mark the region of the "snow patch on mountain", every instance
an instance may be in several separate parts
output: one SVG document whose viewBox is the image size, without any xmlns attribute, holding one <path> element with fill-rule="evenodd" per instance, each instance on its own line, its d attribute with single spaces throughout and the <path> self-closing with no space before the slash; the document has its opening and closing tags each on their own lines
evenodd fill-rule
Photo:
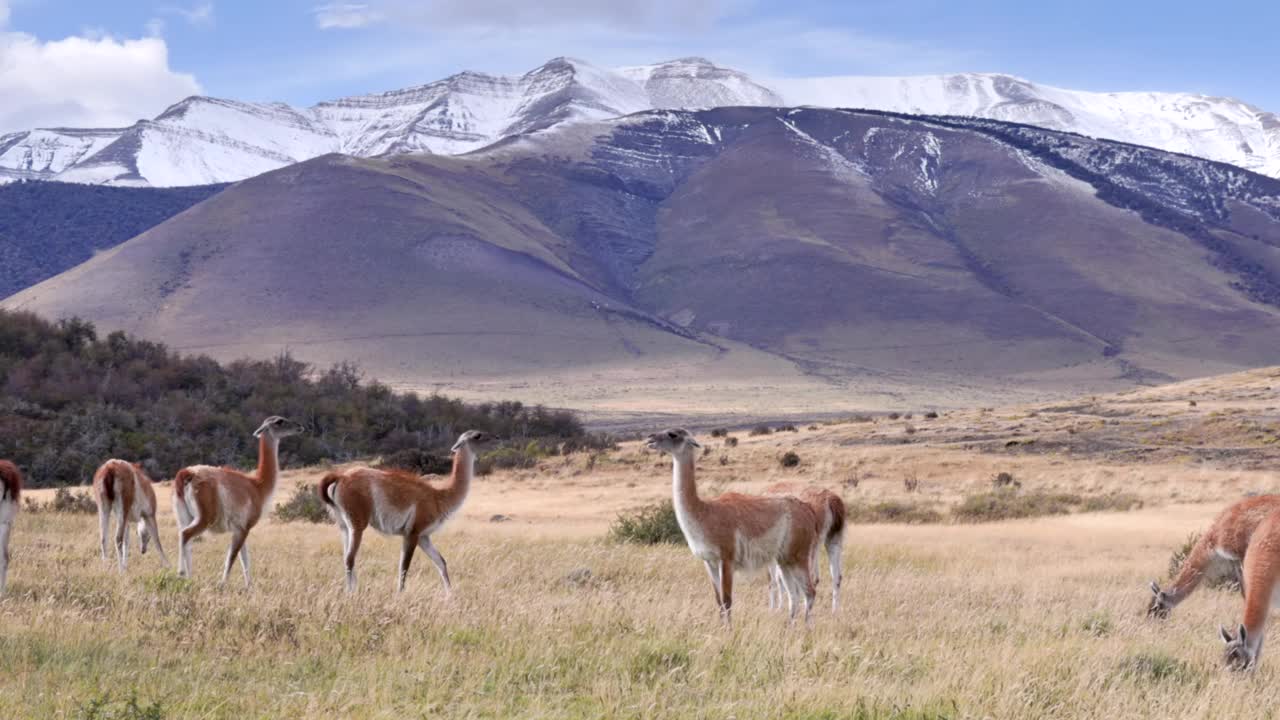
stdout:
<svg viewBox="0 0 1280 720">
<path fill-rule="evenodd" d="M 1102 93 L 1065 90 L 999 74 L 961 74 L 914 77 L 836 77 L 778 80 L 763 85 L 741 72 L 692 56 L 658 64 L 608 70 L 571 58 L 557 58 L 519 77 L 466 72 L 420 86 L 329 101 L 301 109 L 278 103 L 250 103 L 204 97 L 187 98 L 158 116 L 124 129 L 42 129 L 0 136 L 0 183 L 24 178 L 124 185 L 180 186 L 235 181 L 332 152 L 364 157 L 406 153 L 458 154 L 475 151 L 514 136 L 531 137 L 553 127 L 564 133 L 572 125 L 653 110 L 687 110 L 734 106 L 808 106 L 861 108 L 915 114 L 962 116 L 1014 122 L 1148 146 L 1225 162 L 1273 177 L 1280 177 L 1280 118 L 1237 100 L 1179 93 Z M 920 148 L 920 182 L 933 183 L 928 150 Z"/>
</svg>

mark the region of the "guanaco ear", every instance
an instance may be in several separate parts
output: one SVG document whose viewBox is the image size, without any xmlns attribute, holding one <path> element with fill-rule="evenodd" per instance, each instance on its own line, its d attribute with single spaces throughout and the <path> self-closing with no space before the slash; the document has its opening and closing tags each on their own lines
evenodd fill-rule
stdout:
<svg viewBox="0 0 1280 720">
<path fill-rule="evenodd" d="M 1246 643 L 1247 639 L 1247 632 L 1244 624 L 1240 624 L 1238 629 L 1239 631 L 1239 639 L 1242 643 Z"/>
<path fill-rule="evenodd" d="M 697 441 L 690 435 L 686 437 L 686 441 L 692 446 L 696 448 L 702 448 L 702 445 Z"/>
<path fill-rule="evenodd" d="M 1162 592 L 1158 585 L 1153 579 L 1150 583 L 1150 588 L 1152 592 L 1157 598 L 1161 596 Z"/>
<path fill-rule="evenodd" d="M 1219 630 L 1221 638 L 1225 644 L 1229 644 L 1232 642 L 1232 638 L 1230 634 L 1224 626 L 1220 626 Z"/>
<path fill-rule="evenodd" d="M 457 452 L 466 442 L 466 435 L 460 437 L 451 448 L 451 452 Z"/>
</svg>

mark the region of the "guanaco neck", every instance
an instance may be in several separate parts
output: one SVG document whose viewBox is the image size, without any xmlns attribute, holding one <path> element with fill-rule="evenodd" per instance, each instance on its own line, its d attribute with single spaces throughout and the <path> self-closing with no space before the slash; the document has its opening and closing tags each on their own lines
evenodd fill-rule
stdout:
<svg viewBox="0 0 1280 720">
<path fill-rule="evenodd" d="M 471 447 L 463 444 L 454 454 L 450 483 L 442 488 L 442 494 L 445 506 L 451 511 L 459 507 L 466 499 L 475 470 L 476 455 Z"/>
<path fill-rule="evenodd" d="M 259 458 L 257 470 L 257 480 L 265 495 L 269 495 L 274 490 L 279 474 L 278 455 L 279 439 L 268 432 L 264 432 L 259 438 Z"/>
<path fill-rule="evenodd" d="M 673 455 L 673 501 L 679 518 L 683 517 L 692 520 L 699 512 L 703 504 L 697 493 L 695 482 L 693 458 L 686 454 L 681 455 Z"/>
</svg>

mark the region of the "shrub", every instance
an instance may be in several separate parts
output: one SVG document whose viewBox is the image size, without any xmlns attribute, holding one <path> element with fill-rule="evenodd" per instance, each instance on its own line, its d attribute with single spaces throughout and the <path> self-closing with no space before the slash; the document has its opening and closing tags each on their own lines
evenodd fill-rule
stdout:
<svg viewBox="0 0 1280 720">
<path fill-rule="evenodd" d="M 753 427 L 749 432 L 749 436 L 763 436 L 772 434 L 774 432 L 769 426 L 761 424 Z"/>
<path fill-rule="evenodd" d="M 387 458 L 408 449 L 444 455 L 459 433 L 470 428 L 487 431 L 521 445 L 536 439 L 548 454 L 559 453 L 562 447 L 613 447 L 612 436 L 588 434 L 573 413 L 510 402 L 465 403 L 448 397 L 394 392 L 387 386 L 365 379 L 357 367 L 345 363 L 321 370 L 284 354 L 269 360 L 244 360 L 221 364 L 207 357 L 179 355 L 162 345 L 115 332 L 101 338 L 92 324 L 75 318 L 53 323 L 29 313 L 0 310 L 0 435 L 0 455 L 24 467 L 33 488 L 78 485 L 91 475 L 104 458 L 118 456 L 138 459 L 152 472 L 200 463 L 250 467 L 257 462 L 257 444 L 251 434 L 263 417 L 277 413 L 307 424 L 309 432 L 287 441 L 281 451 L 282 466 L 294 467 L 380 455 Z"/>
<path fill-rule="evenodd" d="M 609 539 L 614 542 L 650 545 L 666 543 L 678 544 L 684 542 L 684 537 L 677 520 L 672 500 L 666 500 L 643 507 L 633 512 L 619 515 L 609 529 Z"/>
<path fill-rule="evenodd" d="M 1040 492 L 1022 493 L 1011 491 L 995 491 L 968 496 L 952 510 L 953 516 L 961 522 L 984 522 L 1066 514 L 1084 501 L 1078 495 Z"/>
<path fill-rule="evenodd" d="M 273 514 L 275 519 L 284 522 L 304 521 L 314 523 L 327 522 L 331 520 L 327 505 L 318 495 L 316 486 L 304 483 L 296 486 L 291 496 L 285 503 L 276 505 Z"/>
<path fill-rule="evenodd" d="M 864 523 L 932 524 L 942 522 L 945 517 L 931 506 L 921 503 L 912 503 L 896 501 L 885 501 L 868 505 L 854 504 L 848 506 L 848 518 L 851 522 Z"/>
<path fill-rule="evenodd" d="M 1011 473 L 1005 472 L 1000 472 L 991 477 L 991 484 L 995 489 L 1016 488 L 1021 487 L 1021 483 L 1015 479 Z"/>
<path fill-rule="evenodd" d="M 41 504 L 31 498 L 27 499 L 24 510 L 31 512 L 45 512 L 79 514 L 96 514 L 98 510 L 97 503 L 89 491 L 83 490 L 74 492 L 64 486 L 57 489 L 52 499 Z"/>
<path fill-rule="evenodd" d="M 1114 493 L 1105 495 L 1086 496 L 1080 506 L 1081 512 L 1120 511 L 1130 511 L 1143 507 L 1143 501 L 1135 495 L 1123 493 Z"/>
<path fill-rule="evenodd" d="M 928 411 L 922 416 L 926 419 L 937 419 L 940 415 L 935 411 Z"/>
<path fill-rule="evenodd" d="M 896 420 L 901 417 L 900 413 L 896 412 L 892 412 L 888 414 L 888 419 L 892 420 Z"/>
<path fill-rule="evenodd" d="M 409 471 L 421 475 L 441 475 L 450 474 L 452 470 L 452 458 L 431 453 L 420 448 L 407 448 L 387 455 L 377 467 L 384 469 L 397 469 Z"/>
<path fill-rule="evenodd" d="M 777 428 L 777 432 L 788 432 L 797 433 L 799 429 L 793 424 L 788 423 Z"/>
<path fill-rule="evenodd" d="M 913 493 L 918 490 L 920 482 L 917 474 L 913 471 L 903 477 L 903 485 L 906 492 Z"/>
<path fill-rule="evenodd" d="M 916 434 L 917 430 L 913 425 L 907 424 L 904 429 L 904 432 L 909 435 Z"/>
<path fill-rule="evenodd" d="M 737 437 L 729 436 L 724 439 L 724 443 L 725 447 L 737 447 L 739 443 L 739 439 Z"/>
<path fill-rule="evenodd" d="M 787 451 L 780 459 L 780 464 L 785 468 L 790 468 L 798 466 L 800 463 L 800 458 L 798 454 L 793 451 Z"/>
<path fill-rule="evenodd" d="M 125 701 L 113 702 L 110 694 L 103 694 L 93 698 L 82 704 L 78 710 L 76 717 L 82 720 L 162 720 L 165 716 L 162 704 L 158 701 L 145 705 L 139 703 L 135 689 Z"/>
<path fill-rule="evenodd" d="M 728 428 L 716 428 L 711 430 L 710 435 L 711 437 L 716 438 L 726 437 L 728 434 Z"/>
</svg>

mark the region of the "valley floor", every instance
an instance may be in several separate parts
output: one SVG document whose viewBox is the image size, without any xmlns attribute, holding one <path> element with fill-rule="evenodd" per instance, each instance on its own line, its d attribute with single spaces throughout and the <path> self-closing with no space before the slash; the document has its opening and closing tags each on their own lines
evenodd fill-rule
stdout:
<svg viewBox="0 0 1280 720">
<path fill-rule="evenodd" d="M 732 629 L 720 624 L 704 570 L 684 547 L 614 545 L 604 538 L 615 514 L 669 495 L 671 470 L 662 458 L 631 443 L 612 453 L 547 458 L 535 468 L 479 477 L 462 516 L 435 538 L 455 578 L 455 595 L 446 599 L 433 567 L 419 554 L 404 595 L 392 593 L 399 542 L 368 534 L 359 562 L 361 589 L 353 598 L 342 591 L 339 535 L 332 525 L 266 521 L 251 536 L 255 585 L 242 590 L 238 566 L 226 588 L 215 585 L 227 537 L 211 536 L 195 545 L 195 581 L 187 583 L 137 554 L 123 577 L 98 560 L 96 516 L 23 512 L 13 538 L 9 595 L 0 600 L 0 717 L 81 717 L 95 700 L 159 702 L 165 718 L 318 717 L 843 717 L 866 718 L 1269 717 L 1276 702 L 1280 658 L 1264 656 L 1260 671 L 1241 678 L 1220 671 L 1217 626 L 1239 621 L 1239 594 L 1202 589 L 1162 624 L 1144 618 L 1148 579 L 1164 579 L 1171 552 L 1232 499 L 1277 489 L 1274 370 L 1062 404 L 951 412 L 934 419 L 880 417 L 748 438 L 732 449 L 699 433 L 713 450 L 700 461 L 702 492 L 753 491 L 784 477 L 838 487 L 852 507 L 891 500 L 945 508 L 989 488 L 992 473 L 1010 471 L 1028 492 L 1132 493 L 1146 504 L 1137 511 L 1088 513 L 975 525 L 853 524 L 846 539 L 843 606 L 832 614 L 825 568 L 813 627 L 793 626 L 767 609 L 763 576 L 738 582 Z M 161 528 L 171 557 L 176 550 L 167 487 L 160 486 Z M 776 460 L 787 449 L 800 454 L 799 469 L 783 469 Z M 314 482 L 315 470 L 291 472 L 289 483 Z M 903 488 L 907 475 L 921 480 L 916 493 Z"/>
</svg>

